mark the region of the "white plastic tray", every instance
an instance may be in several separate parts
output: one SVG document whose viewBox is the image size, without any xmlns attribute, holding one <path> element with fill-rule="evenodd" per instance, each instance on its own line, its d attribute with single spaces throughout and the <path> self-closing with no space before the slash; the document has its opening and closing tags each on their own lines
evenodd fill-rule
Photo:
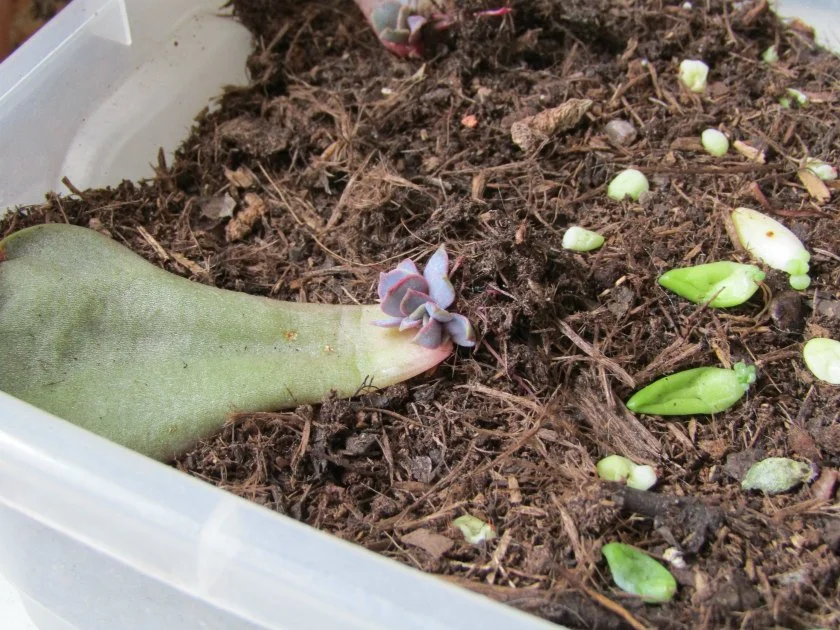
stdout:
<svg viewBox="0 0 840 630">
<path fill-rule="evenodd" d="M 19 589 L 30 615 L 40 628 L 61 630 L 330 629 L 488 629 L 525 630 L 557 627 L 484 599 L 261 508 L 106 441 L 0 392 L 0 573 Z M 233 21 L 216 15 L 220 0 L 77 0 L 0 66 L 0 208 L 39 202 L 47 191 L 64 191 L 61 178 L 66 175 L 79 188 L 117 184 L 121 179 L 149 177 L 160 145 L 170 153 L 185 136 L 194 116 L 227 84 L 245 81 L 244 63 L 251 46 L 249 35 Z M 840 41 L 840 0 L 786 0 L 780 12 L 818 23 L 822 41 L 835 47 Z"/>
</svg>

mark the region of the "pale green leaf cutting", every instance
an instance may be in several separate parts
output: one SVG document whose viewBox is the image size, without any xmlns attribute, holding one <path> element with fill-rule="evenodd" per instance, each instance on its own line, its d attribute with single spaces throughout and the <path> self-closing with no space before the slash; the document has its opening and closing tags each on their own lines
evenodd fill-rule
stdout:
<svg viewBox="0 0 840 630">
<path fill-rule="evenodd" d="M 786 492 L 809 480 L 812 475 L 812 470 L 808 464 L 787 458 L 779 457 L 772 457 L 760 461 L 751 466 L 741 483 L 742 490 L 757 490 L 772 495 Z"/>
<path fill-rule="evenodd" d="M 672 574 L 660 563 L 653 558 L 636 548 L 626 544 L 613 542 L 605 545 L 602 549 L 602 553 L 606 559 L 614 581 L 621 589 L 631 594 L 638 596 L 648 603 L 662 603 L 670 601 L 676 592 L 677 584 Z"/>
<path fill-rule="evenodd" d="M 473 544 L 477 544 L 491 540 L 497 537 L 492 525 L 480 519 L 469 514 L 466 514 L 455 519 L 453 523 L 461 532 L 468 543 Z"/>
<path fill-rule="evenodd" d="M 267 411 L 321 401 L 332 389 L 342 396 L 352 396 L 365 382 L 384 387 L 425 371 L 447 357 L 451 343 L 431 351 L 410 343 L 408 334 L 371 325 L 381 314 L 378 306 L 339 306 L 289 303 L 210 287 L 170 274 L 95 231 L 67 225 L 42 225 L 18 231 L 0 243 L 0 389 L 62 418 L 154 458 L 167 459 L 183 451 L 199 439 L 220 430 L 232 412 Z"/>
<path fill-rule="evenodd" d="M 803 348 L 803 358 L 808 368 L 818 379 L 834 385 L 840 385 L 840 341 L 827 338 L 813 338 L 807 342 Z"/>
</svg>

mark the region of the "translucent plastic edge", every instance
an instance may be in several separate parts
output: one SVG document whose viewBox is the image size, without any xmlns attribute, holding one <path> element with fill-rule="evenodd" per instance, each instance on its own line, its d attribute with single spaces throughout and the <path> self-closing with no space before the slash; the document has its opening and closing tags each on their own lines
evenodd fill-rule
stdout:
<svg viewBox="0 0 840 630">
<path fill-rule="evenodd" d="M 111 5 L 121 6 L 124 14 L 124 0 L 74 0 L 61 11 L 60 15 L 46 23 L 38 32 L 36 36 L 27 40 L 0 64 L 0 105 L 23 82 L 53 57 L 61 53 L 67 44 L 80 34 L 85 32 L 89 23 L 98 18 L 100 13 Z"/>
<path fill-rule="evenodd" d="M 271 579 L 272 574 L 288 587 L 291 581 L 273 570 L 265 558 L 283 558 L 285 545 L 275 541 L 288 539 L 295 547 L 295 556 L 300 556 L 302 548 L 317 549 L 316 558 L 328 558 L 343 569 L 330 576 L 338 584 L 354 578 L 353 588 L 365 590 L 365 600 L 370 602 L 370 615 L 364 615 L 371 628 L 392 628 L 393 620 L 388 614 L 384 624 L 376 618 L 377 611 L 404 609 L 407 617 L 422 615 L 416 604 L 418 594 L 447 604 L 428 614 L 429 627 L 467 627 L 461 624 L 450 625 L 454 618 L 484 618 L 486 627 L 529 630 L 562 628 L 455 586 L 245 500 L 108 441 L 0 391 L 0 462 L 14 462 L 17 484 L 42 483 L 48 478 L 56 486 L 73 484 L 73 492 L 92 497 L 107 494 L 116 518 L 173 524 L 172 538 L 182 538 L 191 532 L 189 525 L 199 525 L 201 532 L 210 531 L 210 550 L 215 541 L 225 541 L 213 522 L 216 515 L 234 516 L 247 522 L 247 530 L 259 529 L 277 534 L 271 539 L 256 540 L 243 539 L 234 561 L 237 569 L 251 573 L 258 580 Z M 51 506 L 30 498 L 26 492 L 14 496 L 0 495 L 0 502 L 27 517 L 209 605 L 255 623 L 267 622 L 230 600 L 224 602 L 202 590 L 198 584 L 188 586 L 173 579 L 170 567 L 158 566 L 148 556 L 140 557 L 137 549 L 129 545 L 118 548 L 91 537 L 90 533 L 68 524 L 61 514 L 50 514 Z M 337 606 L 331 616 L 349 615 L 359 622 L 360 612 L 341 605 L 340 598 L 330 601 L 331 589 L 309 575 L 291 585 L 303 599 L 318 603 L 320 608 Z M 177 498 L 188 494 L 192 503 L 202 508 L 192 515 Z M 318 567 L 320 573 L 333 573 L 329 567 Z M 391 584 L 392 589 L 373 588 L 384 583 Z M 349 566 L 354 575 L 341 575 Z"/>
</svg>

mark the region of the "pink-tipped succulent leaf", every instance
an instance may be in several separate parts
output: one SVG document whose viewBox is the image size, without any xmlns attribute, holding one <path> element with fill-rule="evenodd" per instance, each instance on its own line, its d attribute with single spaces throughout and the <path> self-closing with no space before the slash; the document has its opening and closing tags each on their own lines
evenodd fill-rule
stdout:
<svg viewBox="0 0 840 630">
<path fill-rule="evenodd" d="M 396 55 L 403 57 L 423 57 L 433 45 L 435 34 L 448 29 L 458 22 L 453 0 L 356 0 L 357 4 L 365 15 L 384 47 Z M 505 7 L 476 12 L 474 17 L 490 17 L 507 15 L 512 9 Z"/>
<path fill-rule="evenodd" d="M 390 272 L 381 274 L 378 289 L 381 310 L 391 317 L 374 321 L 375 325 L 386 327 L 398 327 L 400 331 L 419 329 L 411 341 L 423 347 L 433 349 L 450 340 L 460 346 L 471 347 L 475 345 L 475 335 L 469 320 L 462 315 L 451 313 L 446 310 L 455 300 L 455 290 L 449 278 L 449 259 L 442 245 L 429 260 L 421 276 L 413 261 L 406 259 Z"/>
</svg>

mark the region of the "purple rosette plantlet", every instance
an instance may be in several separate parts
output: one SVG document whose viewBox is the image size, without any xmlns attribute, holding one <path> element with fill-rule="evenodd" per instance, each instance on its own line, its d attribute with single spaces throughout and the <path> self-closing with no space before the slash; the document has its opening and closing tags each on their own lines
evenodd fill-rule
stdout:
<svg viewBox="0 0 840 630">
<path fill-rule="evenodd" d="M 472 347 L 476 344 L 472 325 L 466 317 L 446 310 L 455 300 L 455 291 L 449 278 L 449 258 L 442 245 L 429 260 L 421 275 L 415 263 L 410 259 L 404 260 L 388 273 L 381 273 L 378 288 L 380 307 L 389 318 L 374 321 L 375 326 L 396 327 L 400 330 L 418 330 L 411 341 L 425 348 L 435 349 L 450 339 L 459 346 Z"/>
<path fill-rule="evenodd" d="M 458 24 L 459 19 L 454 0 L 356 0 L 357 4 L 367 18 L 377 36 L 386 49 L 401 57 L 423 57 L 434 47 L 435 35 L 447 30 Z M 474 13 L 475 17 L 503 16 L 511 11 L 507 6 Z"/>
</svg>

